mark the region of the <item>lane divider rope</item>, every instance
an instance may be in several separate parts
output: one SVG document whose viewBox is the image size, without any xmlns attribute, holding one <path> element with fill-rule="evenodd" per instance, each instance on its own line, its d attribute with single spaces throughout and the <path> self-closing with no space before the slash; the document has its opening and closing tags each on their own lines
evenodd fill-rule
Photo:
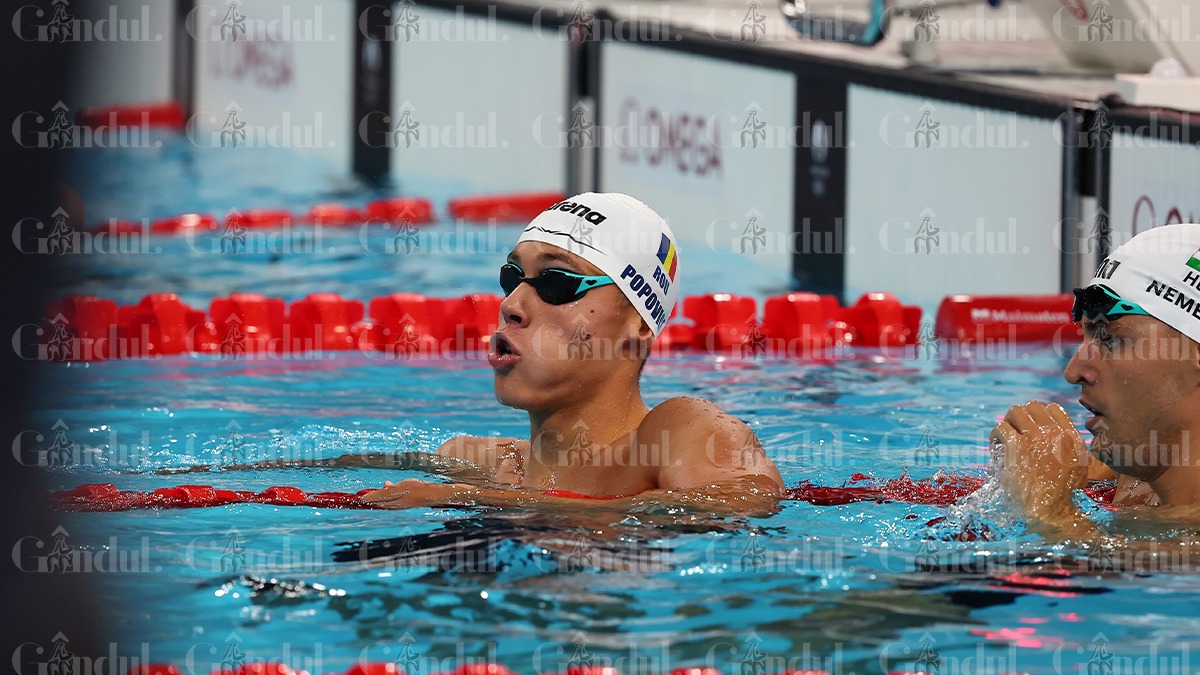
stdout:
<svg viewBox="0 0 1200 675">
<path fill-rule="evenodd" d="M 119 306 L 114 300 L 84 295 L 64 297 L 48 305 L 40 324 L 18 333 L 16 342 L 29 358 L 52 361 L 89 361 L 155 357 L 188 353 L 235 357 L 357 350 L 402 358 L 486 351 L 499 322 L 501 295 L 472 294 L 450 299 L 400 292 L 363 301 L 345 298 L 335 293 L 315 293 L 291 302 L 250 292 L 212 299 L 207 311 L 186 305 L 175 293 L 151 293 L 135 305 Z M 1031 296 L 950 296 L 938 311 L 936 334 L 921 322 L 921 309 L 886 293 L 865 293 L 852 306 L 842 307 L 834 296 L 795 292 L 767 298 L 760 321 L 756 298 L 726 293 L 686 296 L 653 346 L 655 356 L 681 350 L 698 350 L 717 355 L 838 358 L 837 348 L 941 347 L 937 341 L 948 337 L 956 347 L 1053 340 L 1068 344 L 1080 341 L 1079 329 L 1070 319 L 1071 295 Z M 1016 308 L 1040 308 L 1035 313 Z"/>
<path fill-rule="evenodd" d="M 54 507 L 67 511 L 98 512 L 152 509 L 195 508 L 254 503 L 281 506 L 299 506 L 350 509 L 372 509 L 377 507 L 362 500 L 362 496 L 373 490 L 365 489 L 354 493 L 340 492 L 308 493 L 295 486 L 274 486 L 260 492 L 222 489 L 209 485 L 183 485 L 156 489 L 149 492 L 119 490 L 114 484 L 85 484 L 70 490 L 50 493 Z M 982 477 L 956 476 L 920 481 L 905 476 L 895 479 L 877 481 L 863 474 L 854 474 L 845 486 L 818 486 L 806 481 L 786 490 L 783 498 L 823 506 L 834 506 L 867 501 L 947 506 L 972 493 L 983 484 Z M 1103 486 L 1084 490 L 1087 495 L 1102 505 L 1110 504 L 1115 488 Z M 593 497 L 565 491 L 549 491 L 552 496 L 589 499 L 611 499 L 615 497 Z"/>
</svg>

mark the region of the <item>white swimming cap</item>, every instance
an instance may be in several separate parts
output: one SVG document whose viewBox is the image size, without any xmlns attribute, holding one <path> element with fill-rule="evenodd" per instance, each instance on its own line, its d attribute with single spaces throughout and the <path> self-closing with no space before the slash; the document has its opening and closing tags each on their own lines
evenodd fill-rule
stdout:
<svg viewBox="0 0 1200 675">
<path fill-rule="evenodd" d="M 560 247 L 583 258 L 611 277 L 657 337 L 663 329 L 679 296 L 679 268 L 675 237 L 665 220 L 644 203 L 625 194 L 613 193 L 584 193 L 552 206 L 532 220 L 522 233 L 518 242 L 537 241 Z"/>
<path fill-rule="evenodd" d="M 1103 285 L 1122 297 L 1138 304 L 1152 316 L 1169 325 L 1195 341 L 1200 342 L 1200 224 L 1172 224 L 1157 227 L 1139 234 L 1117 248 L 1101 263 L 1089 285 Z"/>
</svg>

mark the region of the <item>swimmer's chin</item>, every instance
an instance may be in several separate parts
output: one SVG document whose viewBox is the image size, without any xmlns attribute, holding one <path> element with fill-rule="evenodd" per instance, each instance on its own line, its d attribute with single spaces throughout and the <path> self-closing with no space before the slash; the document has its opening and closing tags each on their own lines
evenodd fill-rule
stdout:
<svg viewBox="0 0 1200 675">
<path fill-rule="evenodd" d="M 504 406 L 520 410 L 527 410 L 528 406 L 523 404 L 519 397 L 514 396 L 509 392 L 503 391 L 498 381 L 495 390 L 495 397 L 498 403 Z"/>
</svg>

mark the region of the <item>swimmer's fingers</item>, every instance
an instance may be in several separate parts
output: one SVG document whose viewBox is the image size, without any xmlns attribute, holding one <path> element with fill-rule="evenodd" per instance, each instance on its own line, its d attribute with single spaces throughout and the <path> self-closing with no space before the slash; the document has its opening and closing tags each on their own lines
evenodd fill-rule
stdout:
<svg viewBox="0 0 1200 675">
<path fill-rule="evenodd" d="M 1022 445 L 1019 432 L 1010 424 L 1006 421 L 1002 421 L 990 433 L 989 440 L 993 446 L 999 445 L 1002 450 L 998 455 L 1001 466 L 1007 469 L 1014 467 L 1021 458 L 1021 449 Z"/>
<path fill-rule="evenodd" d="M 1068 413 L 1058 403 L 1051 403 L 1046 406 L 1047 411 L 1053 420 L 1055 420 L 1059 426 L 1065 429 L 1075 429 L 1075 426 Z"/>
<path fill-rule="evenodd" d="M 1052 403 L 1046 406 L 1047 411 L 1054 422 L 1056 430 L 1062 437 L 1064 441 L 1062 448 L 1070 453 L 1070 463 L 1082 466 L 1088 466 L 1092 461 L 1086 445 L 1081 435 L 1068 414 L 1060 405 Z"/>
<path fill-rule="evenodd" d="M 379 506 L 399 508 L 404 508 L 415 483 L 423 483 L 417 479 L 407 479 L 396 483 L 386 480 L 383 488 L 376 490 L 365 495 L 361 498 L 363 502 Z"/>
<path fill-rule="evenodd" d="M 1027 405 L 1013 405 L 1007 412 L 1003 421 L 1019 432 L 1027 432 L 1035 430 L 1038 426 L 1031 415 Z"/>
<path fill-rule="evenodd" d="M 1011 498 L 1019 504 L 1024 504 L 1029 481 L 1026 475 L 1030 464 L 1019 432 L 1009 422 L 1001 422 L 990 433 L 990 443 L 999 449 L 994 455 L 998 465 L 1000 483 Z"/>
<path fill-rule="evenodd" d="M 1053 429 L 1060 426 L 1048 409 L 1047 404 L 1037 401 L 1032 401 L 1024 407 L 1029 416 L 1038 429 Z"/>
</svg>

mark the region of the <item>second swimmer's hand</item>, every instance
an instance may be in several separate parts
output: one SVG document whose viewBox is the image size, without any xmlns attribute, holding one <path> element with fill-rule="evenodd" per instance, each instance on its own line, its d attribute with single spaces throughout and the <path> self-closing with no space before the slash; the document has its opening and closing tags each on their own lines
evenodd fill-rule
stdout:
<svg viewBox="0 0 1200 675">
<path fill-rule="evenodd" d="M 993 444 L 1002 446 L 1000 480 L 1009 498 L 1029 520 L 1047 522 L 1058 521 L 1076 512 L 1071 501 L 1071 490 L 1085 487 L 1087 479 L 1088 455 L 1083 439 L 1065 411 L 1058 404 L 1031 403 L 1011 407 L 1005 417 L 991 432 L 990 439 Z"/>
<path fill-rule="evenodd" d="M 395 483 L 386 480 L 383 488 L 371 492 L 361 497 L 364 502 L 381 508 L 402 509 L 436 505 L 457 506 L 468 506 L 474 502 L 471 498 L 472 488 L 468 485 L 435 483 L 412 478 Z"/>
</svg>

